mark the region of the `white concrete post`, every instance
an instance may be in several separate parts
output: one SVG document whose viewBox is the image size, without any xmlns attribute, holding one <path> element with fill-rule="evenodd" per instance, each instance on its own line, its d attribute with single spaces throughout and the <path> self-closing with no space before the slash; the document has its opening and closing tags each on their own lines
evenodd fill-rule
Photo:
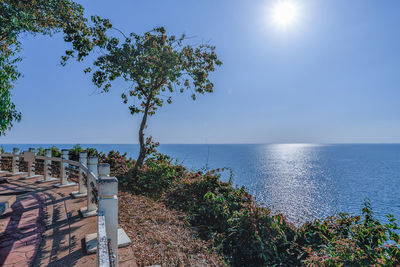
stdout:
<svg viewBox="0 0 400 267">
<path fill-rule="evenodd" d="M 19 151 L 20 151 L 19 148 L 13 148 L 13 153 L 12 153 L 14 156 L 12 160 L 12 174 L 17 174 L 19 171 L 18 163 L 19 161 L 19 156 L 15 157 L 15 155 L 19 155 L 20 154 Z"/>
<path fill-rule="evenodd" d="M 116 267 L 118 266 L 118 200 L 117 196 L 118 192 L 118 182 L 117 178 L 109 176 L 110 172 L 110 164 L 99 164 L 99 184 L 98 188 L 99 192 L 99 213 L 104 213 L 107 237 L 110 241 L 115 264 Z"/>
<path fill-rule="evenodd" d="M 83 195 L 87 194 L 87 187 L 83 180 L 83 173 L 80 169 L 79 174 L 79 189 L 78 193 Z M 88 152 L 80 152 L 79 155 L 79 162 L 84 165 L 86 166 L 88 165 L 87 160 L 88 162 L 87 153 Z"/>
<path fill-rule="evenodd" d="M 76 185 L 76 183 L 68 181 L 67 171 L 66 170 L 69 164 L 64 162 L 64 160 L 68 160 L 69 158 L 69 150 L 65 149 L 64 149 L 60 152 L 62 153 L 61 155 L 62 159 L 60 165 L 60 182 L 57 184 L 53 186 L 58 187 L 68 187 Z"/>
<path fill-rule="evenodd" d="M 88 212 L 97 210 L 96 203 L 94 203 L 93 198 L 94 197 L 91 186 L 91 182 L 96 183 L 96 181 L 93 181 L 92 177 L 89 175 L 87 175 L 88 179 L 87 178 L 88 183 L 87 187 L 88 189 L 87 208 Z M 92 172 L 97 178 L 98 176 L 98 158 L 92 156 L 88 158 L 88 166 L 89 172 Z"/>
<path fill-rule="evenodd" d="M 95 156 L 90 156 L 88 159 L 88 164 L 87 166 L 90 172 L 92 172 L 97 178 L 98 176 L 98 158 Z"/>
<path fill-rule="evenodd" d="M 28 162 L 28 177 L 36 176 L 35 175 L 34 166 L 35 162 Z M 36 156 L 36 152 L 35 148 L 30 148 L 29 147 L 28 152 L 32 152 L 35 153 Z"/>
<path fill-rule="evenodd" d="M 68 183 L 67 179 L 67 175 L 66 170 L 68 166 L 68 164 L 63 161 L 61 161 L 60 166 L 60 184 L 62 185 L 66 185 Z M 61 158 L 64 159 L 68 160 L 69 158 L 69 151 L 64 149 L 61 152 Z"/>
<path fill-rule="evenodd" d="M 95 202 L 93 201 L 94 195 L 93 195 L 91 183 L 96 183 L 96 181 L 93 181 L 91 175 L 87 174 L 87 207 L 81 210 L 83 217 L 88 217 L 97 215 L 97 207 Z M 88 159 L 88 165 L 87 165 L 89 172 L 93 173 L 97 178 L 98 174 L 98 158 L 96 157 L 90 156 Z"/>
<path fill-rule="evenodd" d="M 87 195 L 87 189 L 86 184 L 83 179 L 83 172 L 79 167 L 78 172 L 79 172 L 78 183 L 78 191 L 75 191 L 71 193 L 72 197 L 76 198 L 80 198 L 88 196 Z M 87 152 L 80 152 L 79 155 L 79 162 L 83 165 L 87 167 Z"/>
<path fill-rule="evenodd" d="M 49 169 L 51 165 L 51 160 L 44 160 L 44 166 L 43 164 L 44 172 L 44 180 L 48 181 L 49 180 L 51 179 L 51 173 Z M 52 156 L 51 149 L 45 149 L 45 155 L 46 157 L 50 157 Z"/>
</svg>

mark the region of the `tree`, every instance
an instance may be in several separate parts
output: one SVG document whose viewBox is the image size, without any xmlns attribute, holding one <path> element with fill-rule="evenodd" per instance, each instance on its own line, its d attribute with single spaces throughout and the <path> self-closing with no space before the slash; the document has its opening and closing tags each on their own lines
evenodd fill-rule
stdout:
<svg viewBox="0 0 400 267">
<path fill-rule="evenodd" d="M 96 46 L 100 46 L 106 41 L 105 31 L 112 27 L 108 20 L 95 16 L 91 17 L 91 23 L 84 16 L 84 10 L 82 6 L 70 0 L 1 0 L 0 3 L 0 106 L 0 136 L 5 134 L 5 131 L 13 126 L 13 122 L 21 120 L 21 114 L 17 111 L 13 102 L 11 91 L 15 82 L 21 75 L 17 68 L 17 63 L 22 59 L 17 55 L 21 50 L 21 45 L 20 38 L 23 33 L 35 34 L 39 33 L 49 35 L 62 31 L 64 34 L 64 41 L 72 44 L 72 49 L 66 51 L 61 60 L 63 66 L 69 58 L 74 57 L 79 61 L 89 54 L 92 49 Z"/>
<path fill-rule="evenodd" d="M 129 110 L 132 115 L 139 113 L 143 114 L 139 130 L 139 137 L 140 151 L 135 166 L 136 170 L 141 167 L 147 154 L 153 149 L 155 144 L 149 137 L 144 141 L 144 133 L 148 117 L 154 115 L 158 108 L 163 106 L 164 102 L 171 103 L 173 94 L 177 89 L 182 93 L 186 90 L 192 90 L 192 100 L 196 100 L 196 94 L 212 93 L 214 86 L 209 77 L 209 73 L 214 71 L 216 66 L 222 65 L 215 52 L 215 47 L 205 44 L 195 47 L 183 44 L 187 38 L 183 34 L 179 39 L 173 35 L 167 36 L 164 28 L 160 27 L 141 35 L 132 33 L 128 36 L 124 36 L 124 41 L 121 45 L 118 37 L 110 38 L 105 47 L 104 53 L 94 62 L 92 81 L 103 92 L 109 92 L 112 82 L 121 77 L 131 86 L 121 94 L 124 103 L 128 104 L 128 97 L 133 98 L 134 102 L 129 102 Z M 85 72 L 92 72 L 90 67 Z"/>
</svg>

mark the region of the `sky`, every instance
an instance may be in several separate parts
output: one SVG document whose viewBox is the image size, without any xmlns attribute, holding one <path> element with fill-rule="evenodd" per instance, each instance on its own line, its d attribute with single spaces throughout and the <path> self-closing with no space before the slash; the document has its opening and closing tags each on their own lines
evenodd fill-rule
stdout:
<svg viewBox="0 0 400 267">
<path fill-rule="evenodd" d="M 400 1 L 394 0 L 379 1 L 375 0 L 295 0 L 299 15 L 295 23 L 286 29 L 275 26 L 271 20 L 271 8 L 280 0 L 198 0 L 148 0 L 144 1 L 132 0 L 83 0 L 78 2 L 85 7 L 87 15 L 97 14 L 109 18 L 115 27 L 125 32 L 143 33 L 157 26 L 165 26 L 169 34 L 179 35 L 184 33 L 192 37 L 190 44 L 206 42 L 216 46 L 216 51 L 224 65 L 210 76 L 215 86 L 215 93 L 201 96 L 194 102 L 189 94 L 177 95 L 171 105 L 165 105 L 149 120 L 146 134 L 151 134 L 156 141 L 175 144 L 197 143 L 201 144 L 238 143 L 400 143 L 400 26 Z M 120 95 L 129 85 L 121 81 L 115 84 L 110 93 L 99 93 L 91 82 L 91 76 L 82 72 L 97 58 L 93 53 L 83 62 L 69 62 L 66 67 L 59 66 L 60 57 L 69 46 L 63 42 L 61 33 L 53 36 L 23 36 L 23 59 L 19 68 L 24 75 L 17 83 L 13 91 L 15 104 L 24 116 L 5 137 L 0 137 L 0 143 L 137 143 L 140 115 L 131 116 L 127 106 L 123 104 Z"/>
</svg>

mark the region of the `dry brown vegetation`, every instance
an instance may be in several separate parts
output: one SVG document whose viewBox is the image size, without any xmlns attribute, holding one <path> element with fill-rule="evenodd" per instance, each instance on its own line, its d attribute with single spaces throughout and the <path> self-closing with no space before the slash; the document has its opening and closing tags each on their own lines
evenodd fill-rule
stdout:
<svg viewBox="0 0 400 267">
<path fill-rule="evenodd" d="M 132 248 L 134 252 L 138 266 L 158 265 L 167 266 L 224 266 L 222 260 L 214 253 L 210 252 L 207 248 L 207 243 L 197 238 L 196 232 L 189 227 L 185 221 L 185 214 L 179 212 L 174 210 L 169 210 L 163 203 L 157 202 L 146 197 L 121 192 L 119 199 L 119 218 L 120 226 L 125 229 L 132 241 Z"/>
</svg>

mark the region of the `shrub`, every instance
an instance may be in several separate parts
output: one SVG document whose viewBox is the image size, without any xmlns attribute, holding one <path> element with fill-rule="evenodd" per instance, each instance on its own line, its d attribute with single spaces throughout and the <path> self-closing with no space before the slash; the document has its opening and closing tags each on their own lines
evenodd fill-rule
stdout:
<svg viewBox="0 0 400 267">
<path fill-rule="evenodd" d="M 54 157 L 59 157 L 61 156 L 61 152 L 60 151 L 56 146 L 53 146 L 49 148 L 51 151 L 51 156 Z M 45 156 L 45 149 L 46 148 L 40 147 L 36 149 L 37 153 L 37 155 L 41 156 Z"/>
<path fill-rule="evenodd" d="M 93 156 L 99 156 L 99 152 L 94 148 L 90 148 L 84 149 L 78 144 L 73 147 L 73 148 L 69 150 L 69 158 L 70 160 L 79 161 L 79 153 L 82 152 L 86 152 L 88 153 L 88 157 Z"/>
<path fill-rule="evenodd" d="M 170 157 L 160 154 L 154 154 L 152 157 L 147 159 L 143 167 L 138 170 L 132 169 L 119 179 L 120 183 L 122 189 L 141 195 L 145 195 L 154 198 L 159 197 L 164 192 L 171 188 L 172 184 L 180 180 L 187 171 L 185 168 L 180 165 L 174 165 Z"/>
<path fill-rule="evenodd" d="M 304 246 L 308 256 L 304 263 L 309 265 L 336 266 L 364 266 L 368 265 L 381 266 L 400 266 L 400 252 L 399 248 L 400 240 L 398 233 L 399 228 L 393 215 L 387 215 L 389 223 L 383 224 L 374 217 L 369 200 L 367 200 L 362 211 L 363 215 L 363 220 L 358 216 L 351 216 L 345 213 L 341 213 L 336 217 L 331 217 L 325 220 L 318 220 L 304 225 L 299 231 L 304 239 Z"/>
<path fill-rule="evenodd" d="M 120 152 L 111 151 L 107 154 L 101 153 L 99 156 L 99 162 L 104 163 L 109 163 L 110 165 L 110 175 L 115 177 L 120 178 L 126 175 L 127 172 L 134 167 L 134 160 L 131 158 L 127 158 L 127 153 L 121 154 L 120 153 Z"/>
<path fill-rule="evenodd" d="M 168 203 L 170 207 L 178 208 L 187 212 L 189 222 L 198 229 L 201 238 L 211 240 L 219 252 L 225 256 L 227 262 L 233 266 L 261 266 L 278 264 L 297 265 L 299 261 L 294 253 L 295 250 L 301 251 L 293 242 L 296 235 L 295 228 L 284 220 L 282 215 L 272 216 L 269 210 L 258 206 L 244 188 L 234 188 L 231 183 L 220 182 L 220 175 L 197 173 L 182 183 L 178 184 L 168 196 Z"/>
</svg>

